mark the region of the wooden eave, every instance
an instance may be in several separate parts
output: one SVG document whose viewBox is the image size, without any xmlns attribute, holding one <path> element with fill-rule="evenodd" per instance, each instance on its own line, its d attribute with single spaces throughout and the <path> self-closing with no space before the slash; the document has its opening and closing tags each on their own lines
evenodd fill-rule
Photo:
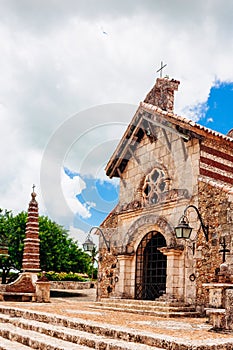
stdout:
<svg viewBox="0 0 233 350">
<path fill-rule="evenodd" d="M 189 119 L 182 117 L 170 112 L 164 111 L 158 107 L 144 102 L 141 102 L 131 122 L 127 128 L 115 151 L 109 161 L 105 169 L 107 174 L 110 178 L 115 177 L 120 177 L 124 170 L 129 160 L 132 156 L 132 148 L 135 148 L 141 141 L 144 135 L 144 131 L 142 127 L 142 124 L 145 119 L 142 116 L 143 113 L 149 113 L 151 120 L 153 124 L 153 115 L 159 116 L 176 127 L 173 129 L 171 127 L 170 131 L 174 130 L 177 133 L 186 140 L 193 138 L 204 139 L 208 138 L 228 145 L 233 148 L 233 138 L 203 126 Z M 166 129 L 166 125 L 159 124 L 160 127 Z M 148 117 L 146 119 L 149 123 Z"/>
</svg>

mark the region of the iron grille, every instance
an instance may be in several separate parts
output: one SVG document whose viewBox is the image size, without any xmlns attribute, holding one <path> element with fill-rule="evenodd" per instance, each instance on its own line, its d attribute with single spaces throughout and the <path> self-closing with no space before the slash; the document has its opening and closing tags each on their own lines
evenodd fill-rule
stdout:
<svg viewBox="0 0 233 350">
<path fill-rule="evenodd" d="M 163 294 L 166 290 L 166 279 L 167 257 L 160 252 L 158 248 L 166 246 L 166 241 L 162 234 L 155 231 L 151 231 L 145 236 L 139 245 L 137 250 L 136 257 L 136 270 L 135 293 L 135 299 L 152 300 L 156 299 Z"/>
</svg>

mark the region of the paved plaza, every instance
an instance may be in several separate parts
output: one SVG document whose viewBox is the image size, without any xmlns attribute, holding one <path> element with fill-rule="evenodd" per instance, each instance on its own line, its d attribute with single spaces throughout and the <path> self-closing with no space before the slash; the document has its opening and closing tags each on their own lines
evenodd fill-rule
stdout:
<svg viewBox="0 0 233 350">
<path fill-rule="evenodd" d="M 50 303 L 7 302 L 1 302 L 0 307 L 8 307 L 17 309 L 34 311 L 48 315 L 55 315 L 59 317 L 67 317 L 67 319 L 76 319 L 80 321 L 87 322 L 91 325 L 100 325 L 106 328 L 122 329 L 130 332 L 149 335 L 153 334 L 153 336 L 166 341 L 170 341 L 174 340 L 177 345 L 179 342 L 182 350 L 182 344 L 186 345 L 185 349 L 233 349 L 233 333 L 224 334 L 210 331 L 211 327 L 208 323 L 207 318 L 166 318 L 142 315 L 136 313 L 132 313 L 97 309 L 95 307 L 95 289 L 82 290 L 74 291 L 70 293 L 62 291 L 55 292 L 56 298 L 53 291 Z"/>
</svg>

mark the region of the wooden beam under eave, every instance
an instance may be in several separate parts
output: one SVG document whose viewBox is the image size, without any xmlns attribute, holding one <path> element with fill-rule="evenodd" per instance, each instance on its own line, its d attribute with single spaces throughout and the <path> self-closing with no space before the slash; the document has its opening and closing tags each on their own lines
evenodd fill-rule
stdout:
<svg viewBox="0 0 233 350">
<path fill-rule="evenodd" d="M 136 161 L 139 166 L 140 164 L 140 160 L 139 159 L 135 154 L 131 147 L 129 147 L 129 151 L 130 153 Z"/>
<path fill-rule="evenodd" d="M 168 146 L 169 151 L 171 151 L 171 143 L 168 137 L 167 133 L 165 129 L 162 129 L 163 134 L 166 142 L 167 148 Z"/>
<path fill-rule="evenodd" d="M 125 187 L 126 187 L 126 183 L 122 176 L 122 174 L 119 168 L 117 168 L 117 172 L 124 186 Z"/>
<path fill-rule="evenodd" d="M 183 152 L 185 162 L 186 160 L 187 162 L 188 156 L 187 150 L 185 146 L 185 140 L 182 138 L 180 138 Z"/>
</svg>

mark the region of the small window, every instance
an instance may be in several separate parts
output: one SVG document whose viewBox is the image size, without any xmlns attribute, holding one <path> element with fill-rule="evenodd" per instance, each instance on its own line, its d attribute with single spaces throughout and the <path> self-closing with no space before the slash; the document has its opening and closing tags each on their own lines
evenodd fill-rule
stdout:
<svg viewBox="0 0 233 350">
<path fill-rule="evenodd" d="M 143 187 L 142 191 L 143 197 L 145 204 L 155 204 L 159 202 L 160 201 L 161 193 L 165 191 L 166 189 L 166 184 L 165 175 L 162 169 L 154 169 L 151 173 L 146 176 Z"/>
</svg>

